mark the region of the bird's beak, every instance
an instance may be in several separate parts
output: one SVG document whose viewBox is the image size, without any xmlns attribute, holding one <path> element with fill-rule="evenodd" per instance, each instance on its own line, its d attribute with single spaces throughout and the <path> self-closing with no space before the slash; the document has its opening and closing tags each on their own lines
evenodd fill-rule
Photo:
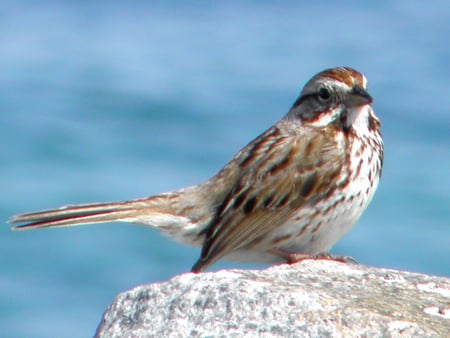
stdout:
<svg viewBox="0 0 450 338">
<path fill-rule="evenodd" d="M 358 85 L 355 85 L 350 92 L 344 104 L 348 107 L 354 107 L 361 106 L 363 105 L 372 103 L 373 99 L 365 89 Z"/>
</svg>

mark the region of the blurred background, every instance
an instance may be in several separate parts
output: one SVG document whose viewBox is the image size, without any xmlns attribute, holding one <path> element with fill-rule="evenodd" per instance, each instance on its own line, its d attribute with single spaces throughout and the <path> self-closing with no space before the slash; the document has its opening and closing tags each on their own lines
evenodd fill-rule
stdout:
<svg viewBox="0 0 450 338">
<path fill-rule="evenodd" d="M 449 8 L 447 0 L 429 3 L 402 1 L 365 3 L 350 0 L 336 7 L 324 2 L 285 2 L 276 5 L 261 1 L 188 3 L 96 1 L 56 1 L 32 2 L 4 0 L 0 5 L 0 223 L 0 324 L 2 337 L 92 337 L 104 311 L 117 293 L 139 284 L 163 281 L 190 270 L 200 251 L 171 242 L 152 229 L 117 223 L 91 226 L 12 233 L 5 220 L 12 214 L 75 203 L 132 199 L 191 185 L 209 178 L 241 148 L 286 113 L 308 79 L 318 71 L 338 65 L 352 66 L 366 74 L 377 114 L 382 121 L 385 144 L 385 166 L 377 195 L 355 228 L 333 248 L 334 253 L 353 256 L 363 264 L 450 277 L 450 129 Z M 220 261 L 210 271 L 231 267 L 262 268 Z"/>
</svg>

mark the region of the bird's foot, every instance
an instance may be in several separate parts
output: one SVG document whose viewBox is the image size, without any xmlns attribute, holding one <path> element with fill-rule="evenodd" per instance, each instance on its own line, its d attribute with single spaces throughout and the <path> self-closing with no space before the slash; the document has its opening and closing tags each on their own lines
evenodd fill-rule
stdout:
<svg viewBox="0 0 450 338">
<path fill-rule="evenodd" d="M 344 263 L 359 264 L 354 258 L 349 256 L 345 256 L 333 255 L 327 252 L 324 252 L 312 255 L 310 254 L 291 252 L 284 251 L 280 249 L 274 249 L 270 251 L 273 254 L 286 260 L 286 263 L 291 264 L 297 263 L 301 261 L 310 259 L 315 260 L 331 260 L 340 262 Z"/>
</svg>

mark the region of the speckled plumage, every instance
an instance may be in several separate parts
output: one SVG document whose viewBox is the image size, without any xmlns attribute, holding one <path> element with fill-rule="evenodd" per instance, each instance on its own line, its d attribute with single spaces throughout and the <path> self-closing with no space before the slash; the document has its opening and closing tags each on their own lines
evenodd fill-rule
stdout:
<svg viewBox="0 0 450 338">
<path fill-rule="evenodd" d="M 287 115 L 245 147 L 220 171 L 210 179 L 198 185 L 151 197 L 132 201 L 73 206 L 47 211 L 13 216 L 10 221 L 19 224 L 16 229 L 62 226 L 114 221 L 134 222 L 158 228 L 165 234 L 185 244 L 202 247 L 201 257 L 191 270 L 198 272 L 222 258 L 251 262 L 283 262 L 290 253 L 314 255 L 327 250 L 354 225 L 372 198 L 381 175 L 383 156 L 383 143 L 379 132 L 380 124 L 371 107 L 372 100 L 367 91 L 367 81 L 362 74 L 351 68 L 340 67 L 326 70 L 316 75 L 307 83 Z"/>
</svg>

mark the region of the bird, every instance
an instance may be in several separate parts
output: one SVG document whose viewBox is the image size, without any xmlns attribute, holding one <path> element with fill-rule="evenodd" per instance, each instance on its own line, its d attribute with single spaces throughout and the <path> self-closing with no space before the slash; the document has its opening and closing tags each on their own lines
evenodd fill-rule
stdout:
<svg viewBox="0 0 450 338">
<path fill-rule="evenodd" d="M 239 151 L 225 166 L 209 179 L 199 184 L 139 199 L 118 202 L 66 205 L 56 209 L 14 215 L 9 220 L 15 230 L 71 226 L 91 223 L 120 222 L 136 223 L 159 229 L 162 233 L 183 244 L 201 248 L 200 256 L 190 270 L 198 274 L 221 259 L 251 263 L 281 264 L 297 262 L 304 259 L 334 259 L 327 251 L 352 228 L 372 199 L 382 174 L 384 144 L 380 132 L 381 124 L 372 107 L 373 100 L 367 89 L 367 79 L 363 74 L 350 67 L 336 67 L 323 70 L 309 80 L 285 116 Z"/>
</svg>

